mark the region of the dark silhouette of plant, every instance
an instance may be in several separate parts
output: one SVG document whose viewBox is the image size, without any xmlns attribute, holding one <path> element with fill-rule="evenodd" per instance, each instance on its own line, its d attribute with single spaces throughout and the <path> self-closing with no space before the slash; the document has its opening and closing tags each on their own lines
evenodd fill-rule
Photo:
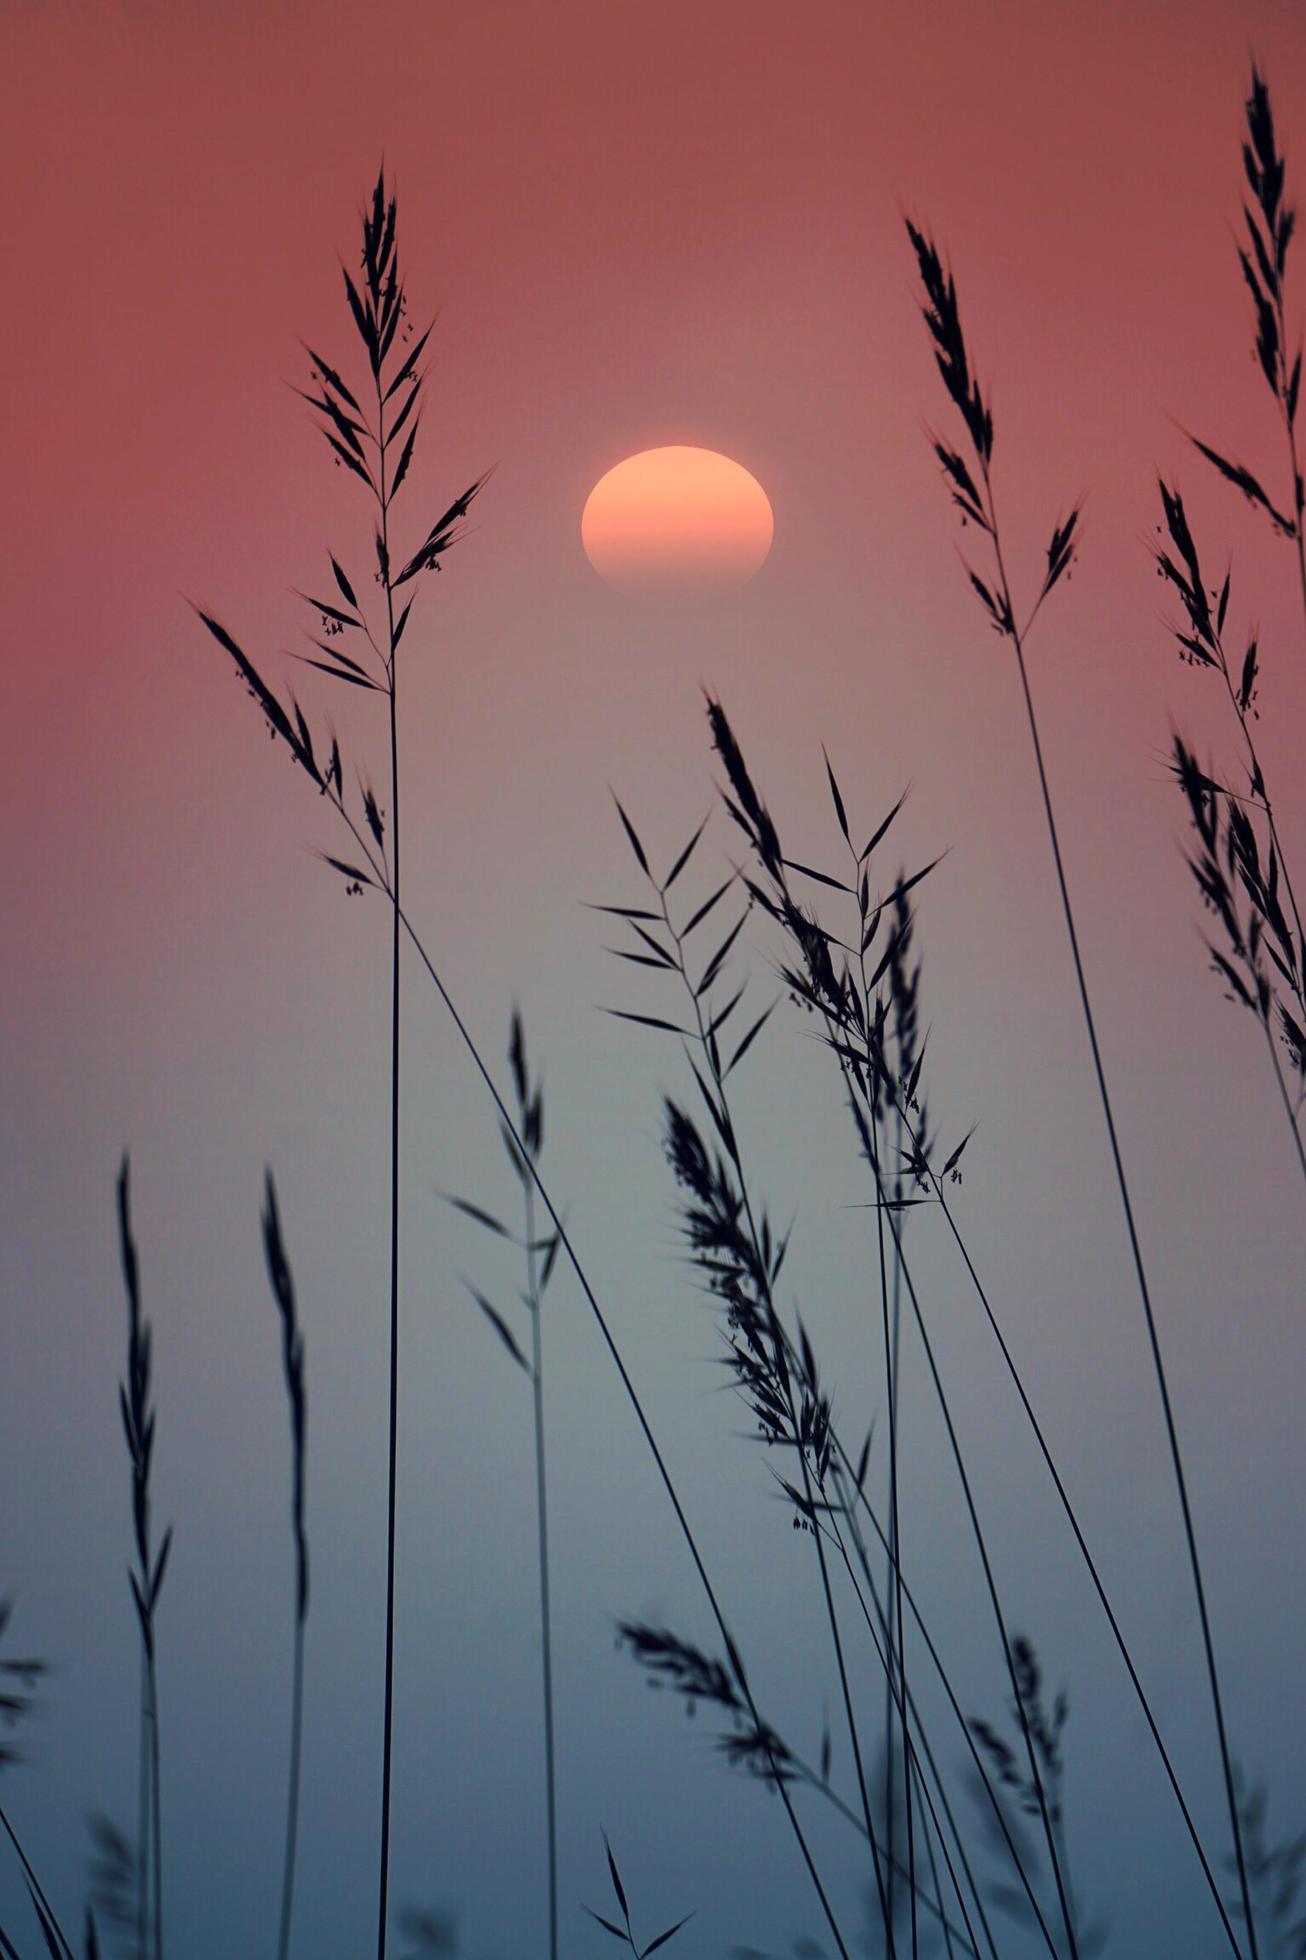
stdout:
<svg viewBox="0 0 1306 1960">
<path fill-rule="evenodd" d="M 128 1305 L 127 1381 L 120 1386 L 120 1410 L 131 1464 L 132 1508 L 136 1566 L 128 1573 L 142 1644 L 142 1673 L 138 1851 L 138 1940 L 142 1957 L 152 1949 L 154 1960 L 163 1960 L 162 1911 L 160 1758 L 155 1615 L 172 1541 L 171 1525 L 165 1532 L 156 1554 L 150 1529 L 150 1493 L 156 1416 L 151 1401 L 151 1330 L 141 1311 L 138 1257 L 131 1224 L 129 1160 L 124 1155 L 117 1186 L 120 1255 Z"/>
<path fill-rule="evenodd" d="M 1077 550 L 1078 505 L 1053 528 L 1039 591 L 1023 621 L 1019 620 L 1006 568 L 992 482 L 993 418 L 972 368 L 960 320 L 955 283 L 932 240 L 908 220 L 907 227 L 925 294 L 923 310 L 941 379 L 965 426 L 972 454 L 969 465 L 959 450 L 935 437 L 933 447 L 956 506 L 988 538 L 993 560 L 990 583 L 968 567 L 971 584 L 993 630 L 1012 647 L 1019 677 L 1075 976 L 1160 1397 L 1196 1600 L 1232 1832 L 1243 1894 L 1252 1960 L 1259 1960 L 1232 1780 L 1232 1762 L 1205 1589 L 1178 1434 L 1143 1255 L 1090 1000 L 1028 672 L 1025 648 L 1030 630 L 1046 598 L 1070 569 Z M 1048 1831 L 1049 1847 L 1072 1959 L 1078 1952 L 1064 1882 L 1060 1879 L 1056 1849 Z"/>
<path fill-rule="evenodd" d="M 359 777 L 356 816 L 346 795 L 341 748 L 334 734 L 325 763 L 316 754 L 308 722 L 294 701 L 288 714 L 231 637 L 206 612 L 199 617 L 232 657 L 275 734 L 288 742 L 294 759 L 330 798 L 366 854 L 366 867 L 327 856 L 352 894 L 372 885 L 384 891 L 391 904 L 389 1359 L 386 1616 L 377 1948 L 384 1960 L 388 1919 L 394 1681 L 395 1546 L 398 1465 L 400 1002 L 401 913 L 397 661 L 415 599 L 401 589 L 440 567 L 485 479 L 478 479 L 442 514 L 411 553 L 395 554 L 392 538 L 392 507 L 409 473 L 421 421 L 425 372 L 419 365 L 433 326 L 412 338 L 406 287 L 399 265 L 396 200 L 381 169 L 362 221 L 361 280 L 341 267 L 348 310 L 366 358 L 371 383 L 356 394 L 340 372 L 309 347 L 313 391 L 299 390 L 312 409 L 336 463 L 364 484 L 374 513 L 375 580 L 383 622 L 374 629 L 354 583 L 334 553 L 329 554 L 336 594 L 329 601 L 302 594 L 321 624 L 306 664 L 343 685 L 381 693 L 387 701 L 390 769 L 389 826 L 369 780 Z M 352 635 L 357 657 L 336 643 Z"/>
<path fill-rule="evenodd" d="M 645 1960 L 668 1943 L 694 1914 L 687 1914 L 667 1928 L 642 1947 L 638 1944 L 632 1931 L 627 1897 L 611 1847 L 604 1831 L 603 1838 L 613 1890 L 623 1919 L 620 1926 L 591 1908 L 586 1908 L 592 1918 L 616 1938 L 629 1947 L 638 1960 Z"/>
</svg>

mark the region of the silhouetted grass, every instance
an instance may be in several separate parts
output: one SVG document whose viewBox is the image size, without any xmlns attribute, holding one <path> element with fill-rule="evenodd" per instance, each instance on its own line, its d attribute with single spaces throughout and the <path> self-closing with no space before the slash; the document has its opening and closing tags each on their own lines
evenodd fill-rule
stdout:
<svg viewBox="0 0 1306 1960">
<path fill-rule="evenodd" d="M 960 452 L 937 438 L 933 445 L 955 503 L 990 541 L 993 568 L 988 581 L 969 568 L 970 582 L 994 631 L 1013 648 L 1080 1001 L 1158 1387 L 1196 1600 L 1252 1960 L 1259 1960 L 1232 1775 L 1232 1760 L 1203 1577 L 1178 1434 L 1154 1310 L 1084 968 L 1026 660 L 1026 642 L 1032 625 L 1048 596 L 1071 567 L 1077 548 L 1078 506 L 1053 527 L 1040 588 L 1023 621 L 1019 618 L 1005 562 L 991 472 L 994 438 L 993 416 L 975 379 L 960 320 L 955 284 L 932 240 L 908 220 L 907 227 L 925 294 L 923 311 L 943 383 L 966 428 L 972 454 L 971 466 Z M 1040 1805 L 1073 1958 L 1077 1945 L 1045 1803 Z M 1037 1766 L 1027 1732 L 1027 1753 L 1038 1784 Z"/>
<path fill-rule="evenodd" d="M 1302 1119 L 1306 1096 L 1306 936 L 1271 792 L 1254 733 L 1263 676 L 1259 634 L 1251 631 L 1241 660 L 1225 647 L 1233 570 L 1218 587 L 1207 584 L 1181 493 L 1160 481 L 1165 543 L 1156 551 L 1157 571 L 1179 595 L 1185 617 L 1172 629 L 1182 659 L 1219 675 L 1240 736 L 1247 788 L 1236 789 L 1228 775 L 1202 769 L 1180 736 L 1174 737 L 1174 771 L 1186 800 L 1199 851 L 1189 861 L 1203 901 L 1224 927 L 1225 951 L 1210 946 L 1213 966 L 1234 1001 L 1250 1010 L 1261 1027 L 1302 1175 L 1306 1178 Z M 1197 452 L 1295 547 L 1302 601 L 1306 609 L 1306 558 L 1303 543 L 1303 491 L 1296 440 L 1302 358 L 1300 346 L 1293 356 L 1285 311 L 1285 274 L 1297 218 L 1286 194 L 1286 163 L 1277 143 L 1268 88 L 1253 65 L 1242 160 L 1253 201 L 1243 207 L 1245 238 L 1237 256 L 1253 302 L 1256 356 L 1281 422 L 1291 474 L 1289 494 L 1280 504 L 1246 466 L 1196 437 L 1189 438 Z M 1286 1049 L 1296 1091 L 1290 1094 L 1279 1049 Z"/>
<path fill-rule="evenodd" d="M 171 1546 L 172 1532 L 169 1526 L 155 1554 L 150 1526 L 150 1488 L 156 1416 L 151 1401 L 151 1331 L 141 1311 L 138 1261 L 131 1220 L 129 1162 L 124 1156 L 117 1187 L 120 1254 L 129 1312 L 127 1381 L 120 1388 L 120 1408 L 132 1472 L 132 1509 L 136 1565 L 128 1574 L 142 1640 L 142 1674 L 138 1833 L 138 1942 L 142 1957 L 152 1950 L 154 1960 L 163 1958 L 160 1759 L 155 1614 Z"/>
</svg>

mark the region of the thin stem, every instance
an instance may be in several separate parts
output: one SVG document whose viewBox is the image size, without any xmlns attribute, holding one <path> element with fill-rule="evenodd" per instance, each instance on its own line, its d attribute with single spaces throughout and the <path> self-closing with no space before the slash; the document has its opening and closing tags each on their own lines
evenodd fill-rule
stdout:
<svg viewBox="0 0 1306 1960">
<path fill-rule="evenodd" d="M 1249 1883 L 1222 1700 L 1205 1591 L 1179 1441 L 1152 1303 L 1092 1010 L 1054 814 L 1021 634 L 1013 627 L 1009 631 L 1016 657 L 1061 901 L 1092 1058 L 1159 1390 L 1197 1603 L 1232 1830 L 1240 1888 L 1252 1960 L 1259 1960 Z M 984 476 L 998 576 L 1009 619 L 1014 617 L 986 462 Z"/>
<path fill-rule="evenodd" d="M 148 1723 L 149 1687 L 147 1655 L 142 1645 L 140 1683 L 137 1870 L 137 1960 L 149 1960 L 149 1915 L 150 1769 Z"/>
<path fill-rule="evenodd" d="M 896 1956 L 895 1931 L 881 1864 L 881 1856 L 871 1813 L 868 1789 L 861 1752 L 859 1734 L 852 1702 L 837 1615 L 831 1587 L 822 1534 L 812 1514 L 812 1528 L 817 1554 L 823 1595 L 834 1649 L 837 1670 L 875 1874 L 879 1901 L 885 1925 L 887 1950 L 891 1960 Z M 804 1451 L 800 1443 L 798 1453 L 807 1505 L 812 1506 L 811 1480 Z M 797 1419 L 791 1393 L 788 1397 L 791 1419 L 797 1433 Z M 911 1881 L 914 1901 L 914 1872 Z"/>
<path fill-rule="evenodd" d="M 902 1581 L 903 1594 L 963 1737 L 974 1768 L 991 1805 L 996 1822 L 1050 1953 L 1056 1958 L 1056 1949 L 983 1758 L 975 1743 L 969 1723 L 961 1707 L 943 1661 L 905 1576 Z M 865 1545 L 856 1524 L 855 1505 L 844 1496 L 841 1501 L 861 1569 L 882 1626 L 886 1624 L 885 1610 L 880 1604 Z M 913 1714 L 961 1855 L 965 1864 L 964 1845 L 947 1801 L 942 1779 L 930 1753 L 914 1697 L 908 1692 L 908 1705 Z M 883 1549 L 888 1550 L 889 1541 L 863 1489 L 857 1485 L 853 1469 L 832 1431 L 844 1472 L 851 1476 L 859 1500 Z M 991 1945 L 995 1945 L 988 1930 L 979 1889 L 970 1878 L 977 1908 Z M 869 1616 L 854 1577 L 853 1582 L 870 1628 Z"/>
<path fill-rule="evenodd" d="M 378 1901 L 378 1957 L 385 1960 L 387 1936 L 393 1727 L 398 1410 L 399 1271 L 400 992 L 400 916 L 399 789 L 396 672 L 393 593 L 390 580 L 388 534 L 387 443 L 379 366 L 376 375 L 379 469 L 380 531 L 387 616 L 389 655 L 387 665 L 391 780 L 389 891 L 392 903 L 391 1020 L 389 1389 L 388 1430 L 387 1563 L 382 1796 Z"/>
<path fill-rule="evenodd" d="M 305 1624 L 302 1615 L 297 1612 L 295 1624 L 293 1671 L 291 1741 L 284 1869 L 278 1944 L 278 1960 L 288 1960 L 297 1844 L 302 1746 L 302 1721 Z"/>
<path fill-rule="evenodd" d="M 855 1518 L 841 1494 L 840 1506 L 851 1531 L 867 1581 L 880 1630 L 876 1629 L 853 1568 L 832 1506 L 830 1513 L 831 1532 L 881 1666 L 888 1676 L 891 1664 L 892 1617 L 879 1599 L 856 1527 Z M 963 1872 L 970 1887 L 984 1934 L 995 1957 L 997 1950 L 956 1819 L 914 1695 L 907 1692 L 906 1708 L 916 1726 L 925 1760 L 937 1788 L 939 1801 L 956 1844 Z M 904 1730 L 904 1761 L 911 1765 L 939 1840 L 969 1937 L 973 1943 L 976 1937 L 956 1875 L 915 1743 L 907 1726 Z M 911 1878 L 913 1889 L 920 1890 L 917 1879 Z M 836 1464 L 835 1475 L 837 1487 L 840 1473 Z"/>
<path fill-rule="evenodd" d="M 537 1499 L 537 1527 L 541 1622 L 541 1643 L 546 1783 L 548 1862 L 549 1945 L 550 1960 L 558 1960 L 558 1899 L 555 1740 L 553 1692 L 542 1359 L 541 1302 L 535 1245 L 533 1185 L 524 1181 L 528 1294 L 530 1300 L 533 1344 L 532 1369 Z"/>
<path fill-rule="evenodd" d="M 155 1960 L 163 1960 L 164 1945 L 163 1936 L 161 1864 L 161 1798 L 159 1721 L 156 1665 L 152 1647 L 153 1627 L 151 1610 L 151 1650 L 148 1662 L 152 1786 L 152 1881 Z"/>
<path fill-rule="evenodd" d="M 865 1837 L 864 1821 L 821 1774 L 795 1752 L 790 1750 L 787 1760 L 790 1771 L 815 1794 L 821 1796 L 860 1836 Z M 972 1929 L 965 1933 L 948 1920 L 940 1898 L 936 1904 L 921 1887 L 919 1896 L 927 1911 L 935 1914 L 951 1937 L 959 1941 L 964 1951 L 979 1960 L 979 1952 Z M 907 1879 L 906 1867 L 899 1862 L 896 1866 L 896 1876 L 904 1883 Z M 965 1906 L 958 1893 L 962 1915 L 965 1920 Z M 990 1947 L 996 1953 L 990 1938 Z"/>
<path fill-rule="evenodd" d="M 1058 1894 L 1072 1960 L 1078 1960 L 1078 1948 L 1063 1882 L 1042 1778 L 1019 1686 L 1004 1614 L 968 1472 L 952 1416 L 950 1403 L 941 1379 L 914 1283 L 902 1246 L 896 1215 L 891 1206 L 879 1164 L 873 1153 L 869 1156 L 875 1180 L 878 1209 L 888 1217 L 910 1302 L 949 1441 L 1004 1656 Z M 849 1064 L 839 1057 L 851 1105 L 856 1105 Z M 1054 1955 L 1056 1950 L 1044 1926 L 1044 1934 Z"/>
</svg>

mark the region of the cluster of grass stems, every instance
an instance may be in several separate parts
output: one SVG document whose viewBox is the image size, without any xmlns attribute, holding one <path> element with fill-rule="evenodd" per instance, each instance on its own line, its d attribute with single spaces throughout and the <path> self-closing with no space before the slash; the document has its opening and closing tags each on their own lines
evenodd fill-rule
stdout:
<svg viewBox="0 0 1306 1960">
<path fill-rule="evenodd" d="M 1075 1885 L 1065 1799 L 1067 1694 L 1049 1691 L 1035 1642 L 1014 1626 L 917 1276 L 915 1239 L 935 1218 L 993 1341 L 1091 1585 L 1187 1838 L 1193 1889 L 1209 1907 L 1211 1948 L 1244 1960 L 1306 1951 L 1306 1923 L 1293 1917 L 1306 1838 L 1277 1846 L 1266 1837 L 1264 1795 L 1244 1782 L 1232 1741 L 1181 1440 L 1132 1190 L 1093 1010 L 1028 660 L 1031 630 L 1080 549 L 1080 506 L 1053 525 L 1037 590 L 1020 596 L 1009 579 L 1010 541 L 994 495 L 995 422 L 966 340 L 953 274 L 927 228 L 907 222 L 930 343 L 957 426 L 930 438 L 950 494 L 984 555 L 967 573 L 982 614 L 1015 665 L 1070 958 L 1173 1475 L 1226 1813 L 1223 1839 L 1200 1830 L 1144 1679 L 953 1202 L 971 1135 L 939 1128 L 927 1102 L 915 894 L 934 866 L 883 870 L 901 798 L 864 834 L 826 757 L 836 842 L 827 865 L 792 859 L 720 700 L 705 703 L 724 805 L 745 853 L 698 886 L 707 819 L 654 870 L 655 854 L 621 803 L 615 809 L 640 882 L 628 902 L 600 906 L 624 940 L 613 953 L 661 995 L 609 1011 L 680 1048 L 685 1090 L 665 1100 L 663 1138 L 687 1254 L 718 1316 L 722 1359 L 798 1531 L 806 1537 L 853 1789 L 835 1779 L 832 1729 L 806 1754 L 763 1713 L 742 1648 L 604 1307 L 542 1172 L 544 1096 L 515 1010 L 502 1089 L 400 898 L 398 671 L 417 592 L 441 566 L 486 478 L 476 479 L 403 549 L 395 516 L 422 424 L 427 329 L 414 334 L 398 256 L 396 202 L 382 171 L 364 212 L 358 276 L 341 268 L 362 381 L 309 350 L 308 400 L 335 463 L 357 480 L 370 505 L 374 593 L 331 552 L 329 598 L 304 594 L 314 620 L 306 663 L 337 686 L 384 697 L 385 807 L 364 768 L 346 766 L 338 732 L 316 738 L 298 701 L 283 698 L 216 616 L 196 608 L 294 765 L 308 777 L 348 839 L 323 857 L 351 894 L 374 892 L 389 910 L 390 968 L 387 1500 L 376 1930 L 378 1960 L 392 1950 L 392 1922 L 423 1953 L 455 1951 L 448 1920 L 392 1910 L 390 1864 L 399 1435 L 399 1160 L 401 959 L 405 946 L 447 1011 L 487 1094 L 519 1195 L 515 1220 L 464 1194 L 449 1201 L 518 1256 L 527 1332 L 470 1277 L 469 1293 L 532 1392 L 549 1960 L 562 1952 L 543 1327 L 548 1288 L 567 1270 L 598 1327 L 678 1525 L 718 1643 L 710 1652 L 670 1627 L 621 1619 L 619 1640 L 653 1683 L 710 1712 L 722 1754 L 778 1796 L 823 1942 L 848 1960 L 847 1912 L 824 1875 L 811 1809 L 818 1802 L 863 1844 L 876 1950 L 896 1960 L 935 1951 L 1000 1960 L 1015 1922 L 1020 1950 L 1090 1960 L 1108 1936 Z M 1157 571 L 1183 605 L 1174 633 L 1184 659 L 1219 676 L 1237 735 L 1241 774 L 1204 765 L 1176 732 L 1172 763 L 1194 839 L 1190 869 L 1218 931 L 1209 956 L 1228 993 L 1258 1024 L 1297 1164 L 1306 1178 L 1306 934 L 1255 732 L 1262 662 L 1254 633 L 1239 657 L 1228 644 L 1232 575 L 1209 584 L 1179 488 L 1162 481 Z M 734 1106 L 735 1076 L 786 1002 L 811 1016 L 849 1131 L 873 1225 L 867 1291 L 883 1373 L 878 1404 L 888 1463 L 872 1475 L 872 1429 L 843 1431 L 806 1320 L 778 1297 L 789 1246 L 758 1189 Z M 142 1646 L 136 1839 L 105 1818 L 92 1819 L 94 1856 L 80 1949 L 70 1941 L 2 1805 L 0 1823 L 20 1867 L 43 1949 L 57 1960 L 93 1960 L 108 1937 L 138 1960 L 165 1960 L 157 1620 L 172 1534 L 153 1535 L 151 1352 L 124 1159 L 117 1213 L 129 1328 L 121 1410 L 130 1467 L 133 1562 L 128 1577 Z M 947 1442 L 1008 1693 L 1001 1713 L 967 1710 L 910 1577 L 916 1551 L 903 1532 L 901 1358 L 906 1337 L 917 1344 Z M 1296 430 L 1302 355 L 1290 336 L 1283 282 L 1294 223 L 1266 84 L 1253 69 L 1243 161 L 1250 195 L 1238 260 L 1253 300 L 1256 354 L 1282 430 L 1286 496 L 1201 439 L 1194 449 L 1293 545 L 1306 629 L 1306 547 Z M 267 1175 L 261 1227 L 290 1415 L 293 1594 L 289 1762 L 277 1958 L 293 1952 L 308 1582 L 305 1344 L 272 1174 Z M 641 1944 L 614 1851 L 603 1838 L 616 1913 L 585 1910 L 642 1960 L 680 1935 L 687 1913 Z M 764 939 L 780 991 L 759 1013 L 747 1010 L 737 968 L 746 927 Z M 0 1716 L 12 1726 L 26 1716 L 44 1671 L 38 1660 L 0 1658 Z M 853 1684 L 868 1655 L 884 1683 L 872 1708 Z M 0 1960 L 19 1960 L 16 1938 L 0 1927 Z"/>
</svg>

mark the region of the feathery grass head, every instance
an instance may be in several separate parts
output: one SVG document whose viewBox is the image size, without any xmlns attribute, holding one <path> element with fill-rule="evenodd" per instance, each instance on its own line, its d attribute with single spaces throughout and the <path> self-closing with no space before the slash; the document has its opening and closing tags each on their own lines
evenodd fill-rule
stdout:
<svg viewBox="0 0 1306 1960">
<path fill-rule="evenodd" d="M 960 319 L 955 283 L 933 240 L 908 219 L 905 224 L 915 254 L 925 296 L 922 313 L 930 333 L 938 369 L 948 393 L 961 414 L 980 466 L 986 473 L 992 456 L 994 435 L 992 413 L 972 372 Z M 977 506 L 969 514 L 988 527 L 965 465 L 952 454 L 939 456 L 957 488 Z"/>
</svg>

